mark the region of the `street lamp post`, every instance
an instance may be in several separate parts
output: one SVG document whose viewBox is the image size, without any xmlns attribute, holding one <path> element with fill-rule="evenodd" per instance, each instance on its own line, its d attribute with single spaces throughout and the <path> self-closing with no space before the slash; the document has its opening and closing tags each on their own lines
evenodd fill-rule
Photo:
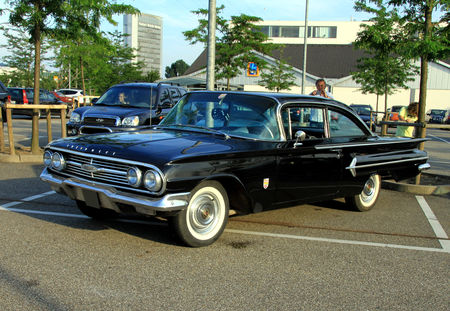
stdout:
<svg viewBox="0 0 450 311">
<path fill-rule="evenodd" d="M 305 94 L 305 89 L 306 71 L 307 49 L 307 45 L 308 27 L 308 8 L 309 0 L 306 0 L 305 15 L 304 37 L 303 59 L 302 81 L 302 94 Z"/>
<path fill-rule="evenodd" d="M 206 90 L 214 90 L 215 78 L 215 71 L 214 73 L 215 65 L 215 41 L 216 19 L 216 0 L 209 0 L 208 23 L 208 37 L 207 60 L 207 73 Z"/>
</svg>

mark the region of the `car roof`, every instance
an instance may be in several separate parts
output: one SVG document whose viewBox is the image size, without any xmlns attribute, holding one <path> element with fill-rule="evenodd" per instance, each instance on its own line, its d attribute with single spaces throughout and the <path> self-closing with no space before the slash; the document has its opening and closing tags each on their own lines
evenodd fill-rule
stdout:
<svg viewBox="0 0 450 311">
<path fill-rule="evenodd" d="M 350 109 L 347 105 L 341 102 L 335 100 L 317 96 L 287 93 L 262 92 L 256 92 L 234 91 L 209 91 L 204 90 L 200 91 L 193 91 L 189 93 L 207 93 L 228 94 L 237 94 L 244 95 L 259 96 L 273 99 L 281 104 L 285 104 L 294 101 L 300 101 L 314 103 L 320 103 L 329 104 L 341 107 L 346 109 Z"/>
<path fill-rule="evenodd" d="M 144 82 L 121 82 L 123 83 L 119 83 L 112 86 L 110 87 L 128 86 L 147 87 L 153 87 L 155 88 L 159 86 L 164 87 L 169 87 L 185 89 L 184 87 L 177 85 L 173 85 L 165 83 Z"/>
</svg>

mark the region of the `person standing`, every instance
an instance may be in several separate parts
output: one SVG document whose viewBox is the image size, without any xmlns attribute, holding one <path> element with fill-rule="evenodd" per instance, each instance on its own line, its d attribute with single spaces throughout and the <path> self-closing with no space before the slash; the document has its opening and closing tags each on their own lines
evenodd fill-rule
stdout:
<svg viewBox="0 0 450 311">
<path fill-rule="evenodd" d="M 399 118 L 399 121 L 403 121 L 409 123 L 413 123 L 417 121 L 418 117 L 418 104 L 417 102 L 413 102 L 408 105 L 408 107 L 402 107 L 398 114 Z M 398 125 L 396 131 L 396 136 L 403 137 L 413 137 L 414 127 L 415 126 L 402 126 Z"/>
<path fill-rule="evenodd" d="M 326 83 L 324 79 L 318 79 L 316 82 L 316 90 L 315 90 L 308 95 L 319 96 L 320 96 L 331 99 L 334 99 L 332 94 L 326 90 Z"/>
</svg>

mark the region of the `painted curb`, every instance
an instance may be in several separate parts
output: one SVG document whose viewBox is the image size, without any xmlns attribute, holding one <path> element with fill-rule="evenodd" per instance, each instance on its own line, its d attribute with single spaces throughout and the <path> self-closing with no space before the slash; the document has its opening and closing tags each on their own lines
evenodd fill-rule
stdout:
<svg viewBox="0 0 450 311">
<path fill-rule="evenodd" d="M 401 192 L 405 192 L 413 194 L 422 195 L 445 195 L 450 193 L 450 185 L 420 185 L 410 184 L 392 181 L 386 180 L 388 181 L 382 181 L 382 188 Z"/>
</svg>

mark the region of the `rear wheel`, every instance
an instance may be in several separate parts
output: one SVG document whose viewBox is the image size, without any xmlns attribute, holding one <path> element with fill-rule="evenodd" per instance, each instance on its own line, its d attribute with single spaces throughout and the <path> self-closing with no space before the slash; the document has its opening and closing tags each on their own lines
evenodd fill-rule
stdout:
<svg viewBox="0 0 450 311">
<path fill-rule="evenodd" d="M 77 200 L 76 202 L 77 206 L 81 212 L 85 215 L 94 219 L 99 220 L 110 218 L 113 218 L 115 215 L 114 211 L 106 209 L 100 209 L 88 206 L 83 201 L 79 201 Z"/>
<path fill-rule="evenodd" d="M 182 242 L 193 247 L 198 247 L 210 245 L 220 237 L 228 221 L 229 205 L 228 197 L 226 192 L 221 183 L 214 181 L 203 182 L 194 189 L 190 198 L 188 207 L 168 220 L 175 232 Z"/>
<path fill-rule="evenodd" d="M 366 182 L 361 193 L 357 195 L 348 197 L 345 198 L 346 203 L 354 209 L 360 211 L 367 211 L 373 208 L 376 203 L 381 187 L 381 177 L 377 174 L 372 174 Z"/>
</svg>

